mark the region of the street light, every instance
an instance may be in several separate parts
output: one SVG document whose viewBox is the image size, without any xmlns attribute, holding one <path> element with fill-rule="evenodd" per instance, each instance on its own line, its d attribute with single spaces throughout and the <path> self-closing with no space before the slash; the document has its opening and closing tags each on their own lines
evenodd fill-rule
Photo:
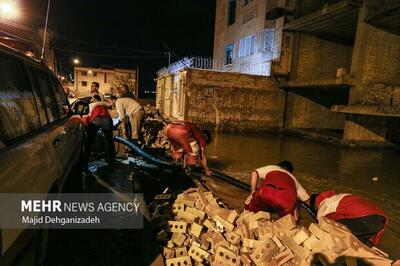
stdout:
<svg viewBox="0 0 400 266">
<path fill-rule="evenodd" d="M 0 18 L 4 18 L 3 17 L 7 18 L 12 17 L 16 17 L 17 15 L 17 10 L 15 4 L 10 1 L 2 1 L 0 0 Z"/>
<path fill-rule="evenodd" d="M 75 64 L 79 64 L 80 62 L 78 58 L 74 58 L 76 59 L 73 59 L 73 63 Z"/>
</svg>

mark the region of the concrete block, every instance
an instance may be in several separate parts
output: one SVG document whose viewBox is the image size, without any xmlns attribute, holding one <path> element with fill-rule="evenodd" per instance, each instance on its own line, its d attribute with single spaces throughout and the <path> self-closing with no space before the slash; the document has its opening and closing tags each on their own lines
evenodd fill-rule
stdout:
<svg viewBox="0 0 400 266">
<path fill-rule="evenodd" d="M 252 260 L 248 254 L 241 254 L 241 257 L 240 258 L 243 266 L 251 266 L 252 264 Z"/>
<path fill-rule="evenodd" d="M 171 259 L 167 259 L 165 262 L 166 266 L 170 266 L 185 265 L 191 266 L 192 264 L 191 260 L 189 256 L 187 256 L 183 257 L 175 258 Z"/>
<path fill-rule="evenodd" d="M 185 209 L 185 204 L 183 203 L 174 203 L 172 206 L 172 212 L 173 214 L 177 214 L 180 211 L 184 211 Z"/>
<path fill-rule="evenodd" d="M 165 259 L 170 259 L 175 257 L 175 250 L 170 248 L 164 247 L 163 250 L 163 255 Z"/>
<path fill-rule="evenodd" d="M 197 216 L 188 212 L 184 211 L 178 211 L 176 217 L 178 219 L 182 219 L 189 222 L 195 222 L 197 217 Z"/>
<path fill-rule="evenodd" d="M 268 220 L 269 222 L 270 218 L 270 213 L 262 211 L 260 211 L 256 213 L 249 216 L 248 221 L 248 223 L 255 222 L 253 221 Z"/>
<path fill-rule="evenodd" d="M 211 254 L 208 252 L 204 250 L 199 247 L 192 245 L 190 248 L 188 253 L 190 257 L 194 260 L 198 262 L 203 263 L 207 262 L 210 258 Z"/>
<path fill-rule="evenodd" d="M 183 233 L 178 233 L 177 237 L 173 239 L 173 243 L 178 247 L 181 247 L 187 238 L 186 235 L 182 234 Z"/>
<path fill-rule="evenodd" d="M 187 231 L 187 223 L 182 221 L 168 221 L 169 229 L 170 232 L 177 233 L 186 233 Z"/>
<path fill-rule="evenodd" d="M 208 229 L 212 231 L 216 231 L 217 230 L 214 224 L 209 220 L 205 220 L 203 224 L 204 226 L 208 228 Z"/>
<path fill-rule="evenodd" d="M 225 265 L 234 266 L 239 266 L 240 264 L 240 260 L 236 254 L 229 250 L 221 246 L 219 246 L 216 251 L 215 254 L 215 258 L 217 261 L 221 261 L 225 262 Z"/>
<path fill-rule="evenodd" d="M 306 260 L 310 254 L 310 251 L 298 245 L 292 238 L 287 235 L 283 235 L 278 237 L 284 245 L 291 249 L 294 254 L 304 260 Z"/>
<path fill-rule="evenodd" d="M 197 208 L 187 207 L 185 211 L 192 214 L 196 216 L 200 219 L 203 220 L 205 217 L 206 213 L 202 211 L 195 209 Z"/>
<path fill-rule="evenodd" d="M 310 237 L 311 234 L 305 227 L 301 227 L 296 233 L 291 236 L 293 236 L 293 240 L 299 245 L 301 244 Z"/>
<path fill-rule="evenodd" d="M 234 224 L 235 224 L 236 221 L 239 216 L 238 212 L 236 210 L 232 210 L 229 214 L 227 218 L 226 219 L 229 223 Z"/>
<path fill-rule="evenodd" d="M 294 256 L 293 252 L 289 249 L 285 249 L 285 250 L 274 257 L 278 264 L 278 266 L 282 265 L 286 263 L 292 259 L 294 258 Z"/>
<path fill-rule="evenodd" d="M 278 229 L 282 229 L 288 231 L 296 227 L 296 222 L 293 216 L 289 214 L 283 217 L 282 217 L 274 222 L 273 221 L 273 226 Z"/>
<path fill-rule="evenodd" d="M 226 235 L 226 240 L 235 245 L 238 245 L 241 239 L 240 235 L 233 232 L 227 232 Z"/>
<path fill-rule="evenodd" d="M 263 242 L 266 244 L 260 245 L 258 246 L 250 256 L 254 262 L 257 266 L 262 265 L 271 260 L 272 257 L 279 253 L 279 248 L 270 238 L 267 242 Z"/>
<path fill-rule="evenodd" d="M 234 225 L 225 220 L 220 217 L 221 216 L 216 215 L 214 218 L 215 223 L 216 222 L 219 222 L 223 226 L 225 230 L 229 231 L 233 231 L 235 227 Z"/>
<path fill-rule="evenodd" d="M 187 249 L 187 247 L 183 247 L 175 249 L 175 256 L 178 257 L 188 256 Z"/>
<path fill-rule="evenodd" d="M 194 236 L 195 237 L 200 237 L 203 227 L 203 226 L 200 225 L 196 223 L 192 223 L 191 226 L 190 230 L 190 234 Z"/>
</svg>

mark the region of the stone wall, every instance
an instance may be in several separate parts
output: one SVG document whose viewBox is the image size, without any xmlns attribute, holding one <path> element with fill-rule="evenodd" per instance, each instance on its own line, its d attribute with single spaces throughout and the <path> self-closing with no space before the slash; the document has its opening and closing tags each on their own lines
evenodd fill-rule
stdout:
<svg viewBox="0 0 400 266">
<path fill-rule="evenodd" d="M 260 131 L 281 128 L 283 124 L 283 119 L 285 100 L 285 93 L 277 88 L 277 84 L 267 77 L 227 72 L 222 72 L 194 69 L 190 69 L 186 72 L 187 78 L 187 88 L 185 110 L 185 119 L 192 120 L 201 124 L 213 127 L 219 130 L 251 130 Z"/>
</svg>

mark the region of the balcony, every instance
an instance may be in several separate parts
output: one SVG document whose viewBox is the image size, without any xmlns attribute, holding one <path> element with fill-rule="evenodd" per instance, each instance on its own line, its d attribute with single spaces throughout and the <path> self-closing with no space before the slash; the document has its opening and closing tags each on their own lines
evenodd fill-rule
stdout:
<svg viewBox="0 0 400 266">
<path fill-rule="evenodd" d="M 302 32 L 314 35 L 320 38 L 339 43 L 352 46 L 354 43 L 357 24 L 359 7 L 361 6 L 361 2 L 357 0 L 343 0 L 332 4 L 326 4 L 318 10 L 304 16 L 298 18 L 284 26 L 284 30 L 295 32 Z"/>
</svg>

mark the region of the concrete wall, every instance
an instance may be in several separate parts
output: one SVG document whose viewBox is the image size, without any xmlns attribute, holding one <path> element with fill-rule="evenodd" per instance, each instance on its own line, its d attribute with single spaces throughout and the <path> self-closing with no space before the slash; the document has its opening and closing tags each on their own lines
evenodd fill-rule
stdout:
<svg viewBox="0 0 400 266">
<path fill-rule="evenodd" d="M 368 6 L 364 5 L 359 12 L 359 21 L 357 27 L 356 38 L 352 60 L 351 73 L 355 81 L 355 86 L 351 89 L 349 104 L 360 104 L 367 98 L 372 88 L 377 86 L 384 88 L 391 85 L 395 86 L 400 84 L 400 36 L 388 32 L 381 29 L 376 28 L 364 21 L 368 14 Z M 384 145 L 388 143 L 387 132 L 391 132 L 396 129 L 391 128 L 389 118 L 373 117 L 366 114 L 362 116 L 349 116 L 345 124 L 344 141 L 348 143 L 376 143 Z"/>
<path fill-rule="evenodd" d="M 350 70 L 353 47 L 343 45 L 324 40 L 307 34 L 300 34 L 300 37 L 298 53 L 298 60 L 296 64 L 296 80 L 308 81 L 311 80 L 332 79 L 336 78 L 336 73 L 338 68 L 344 68 L 348 71 Z"/>
<path fill-rule="evenodd" d="M 289 92 L 288 95 L 286 107 L 286 112 L 285 127 L 299 129 L 343 129 L 345 121 L 345 116 L 346 115 L 332 112 L 329 107 L 325 106 L 300 95 L 296 94 L 292 92 Z"/>
<path fill-rule="evenodd" d="M 185 114 L 185 119 L 191 120 L 220 129 L 237 130 L 265 130 L 273 128 L 281 128 L 283 124 L 283 120 L 285 96 L 284 92 L 278 89 L 276 84 L 268 77 L 225 72 L 220 72 L 204 70 L 191 69 L 186 72 L 187 78 L 187 86 Z"/>
</svg>

